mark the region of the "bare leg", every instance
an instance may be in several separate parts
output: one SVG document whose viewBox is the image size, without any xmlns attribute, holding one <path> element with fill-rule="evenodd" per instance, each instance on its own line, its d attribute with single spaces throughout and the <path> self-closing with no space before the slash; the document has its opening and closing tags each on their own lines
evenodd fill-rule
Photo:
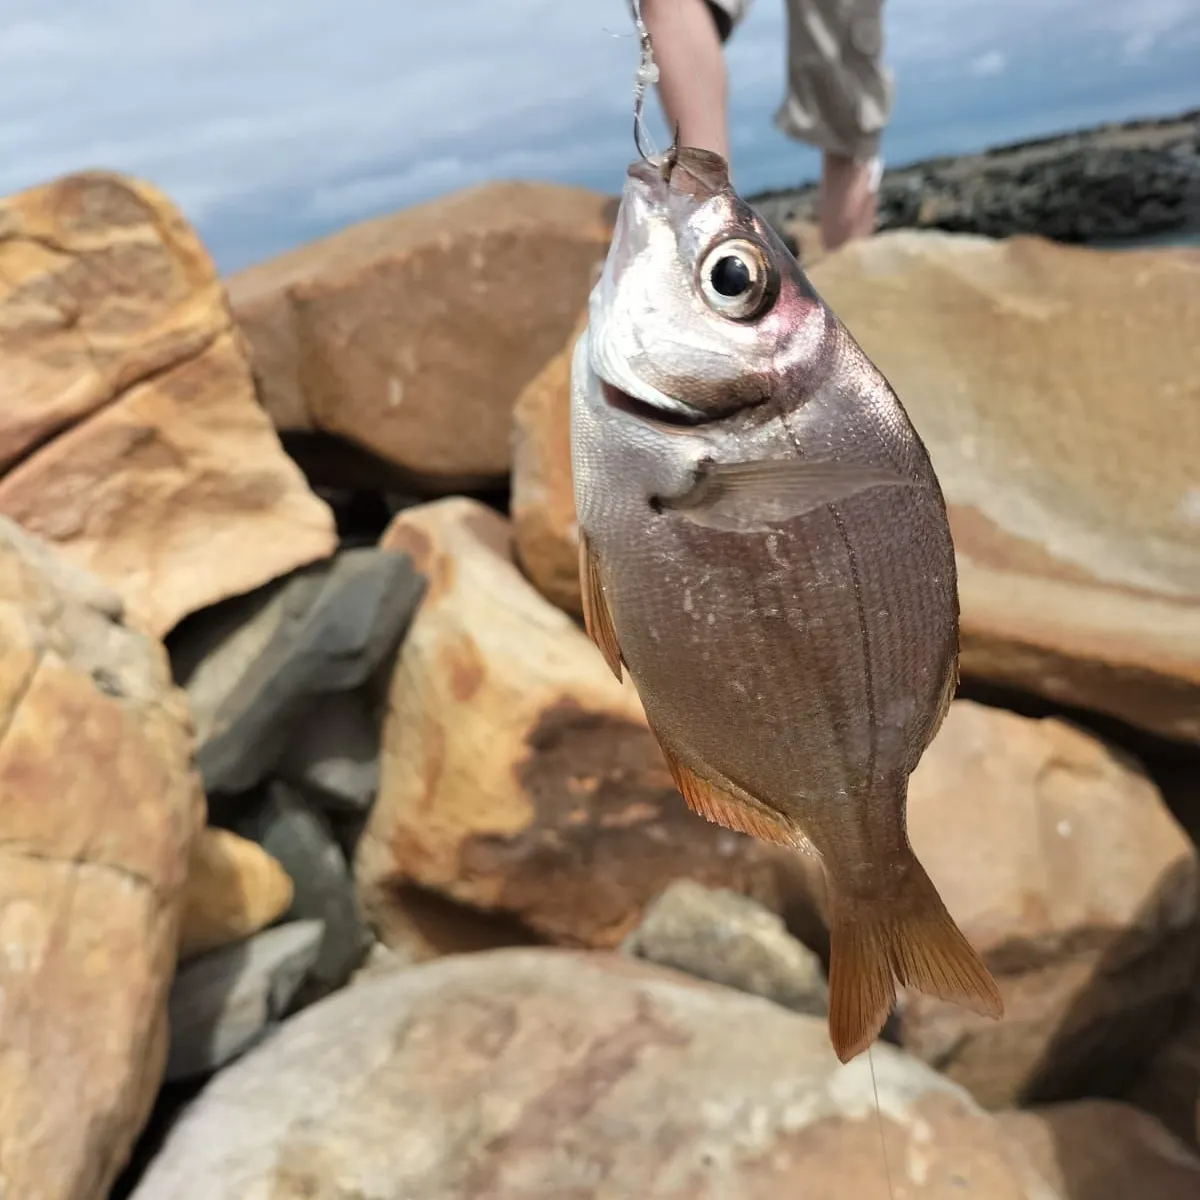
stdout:
<svg viewBox="0 0 1200 1200">
<path fill-rule="evenodd" d="M 651 37 L 660 74 L 658 92 L 672 135 L 678 122 L 681 142 L 693 147 L 715 151 L 728 158 L 728 141 L 726 123 L 726 71 L 718 28 L 705 0 L 642 0 L 643 17 Z"/>
<path fill-rule="evenodd" d="M 819 220 L 824 248 L 828 253 L 851 239 L 870 236 L 874 232 L 877 210 L 877 193 L 872 186 L 872 163 L 858 161 L 828 151 L 824 153 L 819 194 Z"/>
</svg>

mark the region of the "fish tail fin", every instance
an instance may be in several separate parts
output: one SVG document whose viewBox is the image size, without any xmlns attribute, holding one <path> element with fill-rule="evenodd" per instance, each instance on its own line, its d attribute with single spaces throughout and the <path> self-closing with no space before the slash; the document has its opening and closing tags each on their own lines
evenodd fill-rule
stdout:
<svg viewBox="0 0 1200 1200">
<path fill-rule="evenodd" d="M 914 855 L 901 888 L 883 898 L 864 900 L 843 893 L 829 880 L 830 921 L 829 1030 L 835 1051 L 844 1063 L 875 1041 L 896 999 L 898 984 L 962 1005 L 977 1013 L 997 1019 L 1003 1015 L 1003 1001 L 993 977 L 948 912 L 936 888 Z"/>
</svg>

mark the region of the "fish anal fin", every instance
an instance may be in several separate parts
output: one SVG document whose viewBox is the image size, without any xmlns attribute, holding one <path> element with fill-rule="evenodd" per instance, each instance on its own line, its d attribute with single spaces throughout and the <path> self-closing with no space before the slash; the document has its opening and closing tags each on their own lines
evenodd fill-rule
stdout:
<svg viewBox="0 0 1200 1200">
<path fill-rule="evenodd" d="M 829 877 L 830 921 L 829 1021 L 830 1039 L 840 1060 L 845 1063 L 868 1047 L 877 1037 L 895 1001 L 898 984 L 962 1006 L 981 1015 L 997 1019 L 1003 1017 L 1003 1002 L 995 980 L 947 911 L 931 880 L 914 857 L 900 892 L 863 902 L 838 889 L 835 880 Z"/>
<path fill-rule="evenodd" d="M 582 606 L 586 632 L 601 652 L 606 662 L 618 681 L 622 680 L 622 656 L 600 577 L 597 560 L 586 535 L 581 531 L 579 538 L 579 570 Z"/>
<path fill-rule="evenodd" d="M 709 822 L 775 845 L 811 851 L 811 846 L 800 831 L 759 801 L 732 785 L 721 786 L 708 781 L 682 762 L 659 736 L 659 744 L 675 784 L 690 809 Z"/>
</svg>

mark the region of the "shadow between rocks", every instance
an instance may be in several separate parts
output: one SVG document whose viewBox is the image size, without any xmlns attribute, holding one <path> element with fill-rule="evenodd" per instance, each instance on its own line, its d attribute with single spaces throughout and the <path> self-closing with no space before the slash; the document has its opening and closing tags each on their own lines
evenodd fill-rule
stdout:
<svg viewBox="0 0 1200 1200">
<path fill-rule="evenodd" d="M 1195 887 L 1195 865 L 1181 861 L 1165 872 L 1154 892 L 1129 927 L 1102 952 L 1086 986 L 1067 1009 L 1016 1101 L 1023 1107 L 1086 1098 L 1123 1098 L 1152 1054 L 1178 1026 L 1187 1011 L 1189 988 L 1195 976 L 1200 940 L 1200 927 L 1195 919 L 1184 925 L 1177 916 L 1190 903 Z M 1088 942 L 1107 936 L 1107 931 L 1081 931 L 1078 951 L 1086 954 Z M 1021 949 L 1027 961 L 1028 948 Z"/>
<path fill-rule="evenodd" d="M 1163 919 L 1187 906 L 1196 886 L 1196 866 L 1182 862 L 1166 873 L 1127 931 L 1109 945 L 1091 973 L 1091 982 L 1067 1011 L 1017 1102 L 1023 1107 L 1087 1098 L 1126 1099 L 1152 1055 L 1183 1027 L 1193 1002 L 1189 995 L 1200 968 L 1200 917 L 1187 926 Z M 1053 717 L 1073 725 L 1099 739 L 1127 765 L 1153 780 L 1167 807 L 1194 845 L 1200 849 L 1200 747 L 1167 739 L 1090 710 L 1064 707 L 1031 694 L 964 678 L 958 696 L 1033 718 Z M 1095 1162 L 1071 1119 L 1056 1122 L 1065 1130 L 1057 1150 L 1064 1177 L 1079 1181 L 1069 1200 L 1094 1200 Z M 1142 1108 L 1161 1120 L 1194 1149 L 1194 1116 L 1172 1121 L 1161 1107 L 1143 1102 Z M 1105 936 L 1104 931 L 1081 931 L 1079 950 L 1084 952 L 1088 941 Z M 1170 923 L 1177 926 L 1162 938 L 1140 932 L 1146 928 L 1159 930 Z M 1027 957 L 1028 948 L 1013 951 Z"/>
<path fill-rule="evenodd" d="M 449 495 L 463 495 L 476 499 L 507 515 L 509 503 L 509 476 L 440 476 L 435 479 L 422 477 L 387 460 L 366 448 L 339 436 L 323 432 L 282 431 L 279 438 L 285 451 L 299 467 L 313 489 L 330 502 L 329 490 L 337 496 L 352 492 L 362 497 L 363 512 L 373 497 L 384 500 L 393 513 L 409 506 Z"/>
<path fill-rule="evenodd" d="M 207 1079 L 198 1079 L 165 1086 L 160 1091 L 148 1121 L 132 1150 L 129 1161 L 115 1182 L 106 1200 L 129 1200 L 150 1163 L 160 1150 L 173 1124 L 207 1083 Z"/>
</svg>

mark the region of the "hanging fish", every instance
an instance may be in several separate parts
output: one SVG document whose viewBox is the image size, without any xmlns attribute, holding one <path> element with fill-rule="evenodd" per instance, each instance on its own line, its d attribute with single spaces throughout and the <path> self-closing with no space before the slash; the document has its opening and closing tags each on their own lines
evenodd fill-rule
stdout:
<svg viewBox="0 0 1200 1200">
<path fill-rule="evenodd" d="M 733 190 L 724 157 L 705 150 L 675 146 L 660 158 L 643 157 L 629 167 L 610 250 L 572 360 L 571 435 L 585 625 L 619 680 L 627 667 L 680 792 L 694 811 L 721 826 L 818 855 L 826 878 L 831 937 L 829 1035 L 843 1062 L 871 1045 L 903 984 L 998 1018 L 1003 1006 L 996 983 L 957 926 L 907 841 L 907 781 L 945 716 L 957 685 L 958 605 L 955 560 L 944 500 L 926 450 L 891 387 L 819 296 L 777 236 Z"/>
</svg>

